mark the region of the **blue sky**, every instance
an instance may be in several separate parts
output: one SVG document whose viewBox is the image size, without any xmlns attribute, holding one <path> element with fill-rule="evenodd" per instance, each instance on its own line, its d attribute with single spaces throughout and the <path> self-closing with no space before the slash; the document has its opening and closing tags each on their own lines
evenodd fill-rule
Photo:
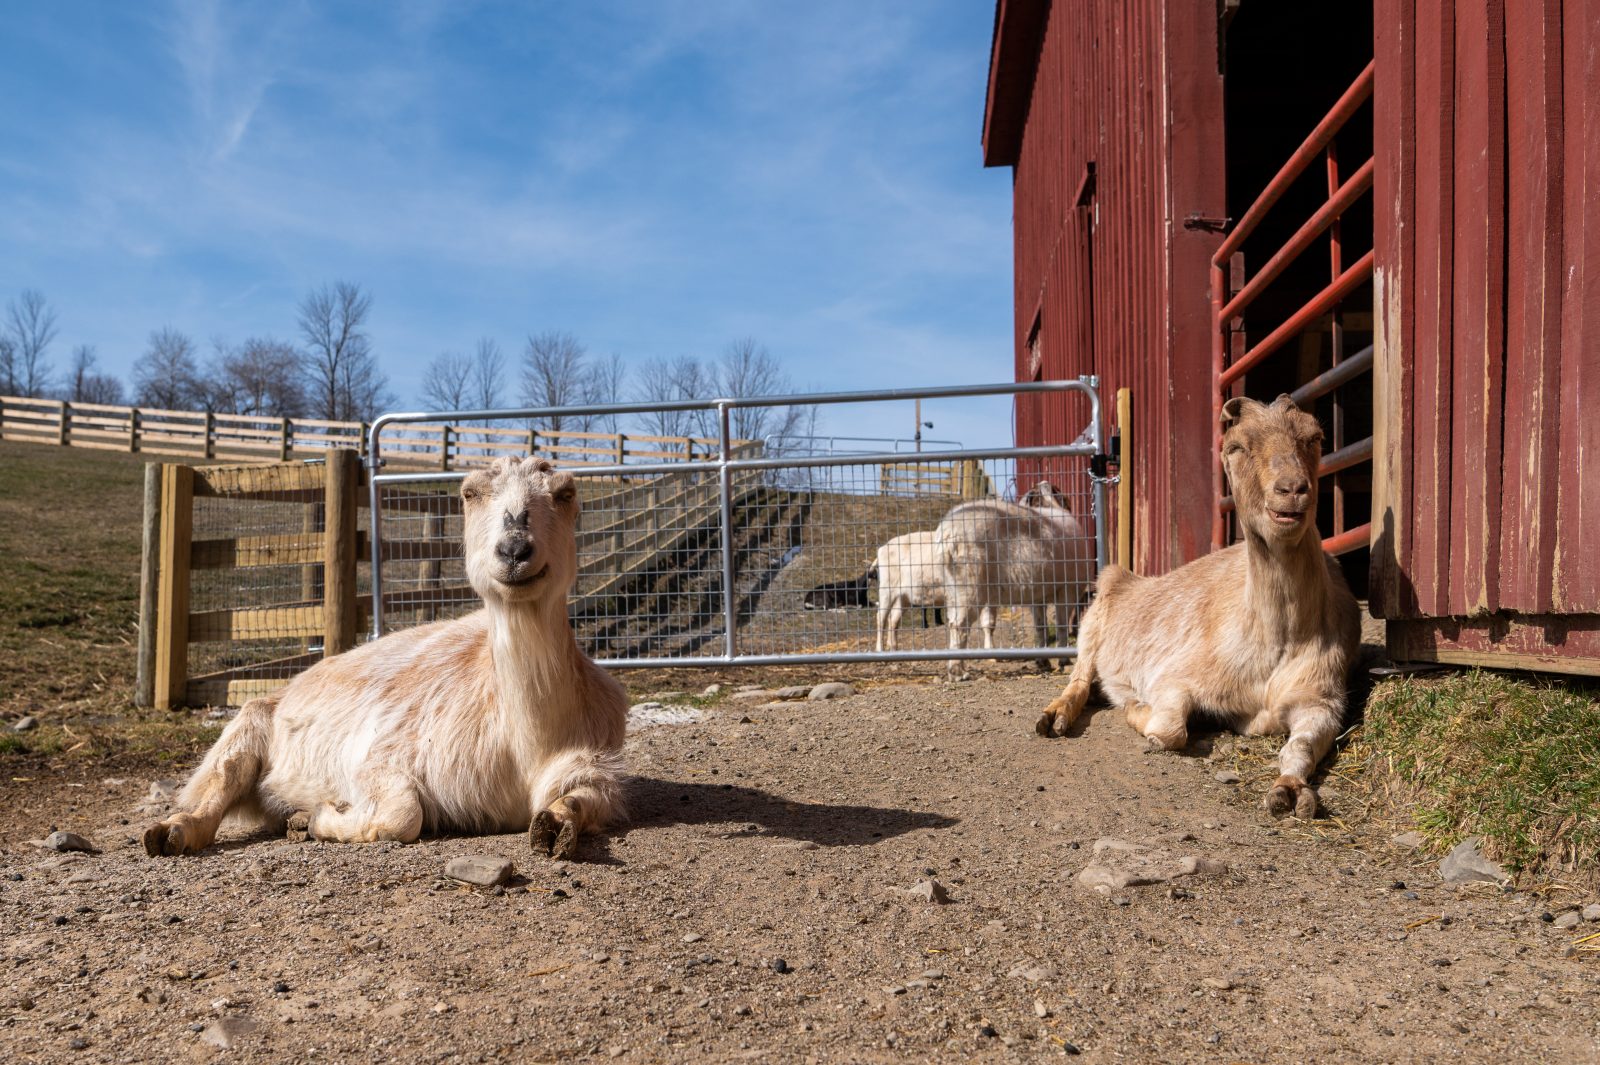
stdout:
<svg viewBox="0 0 1600 1065">
<path fill-rule="evenodd" d="M 443 349 L 466 351 L 484 334 L 516 353 L 529 332 L 568 330 L 597 354 L 713 356 L 742 335 L 761 340 L 801 386 L 827 389 L 1008 380 L 1011 373 L 1010 171 L 981 168 L 979 139 L 993 6 L 986 0 L 743 2 L 116 4 L 70 1 L 12 6 L 0 45 L 0 299 L 37 288 L 59 313 L 58 367 L 78 342 L 96 345 L 103 368 L 126 379 L 151 330 L 169 324 L 200 341 L 268 334 L 294 339 L 294 306 L 309 289 L 335 279 L 359 282 L 374 298 L 370 332 L 392 389 L 411 407 L 425 363 Z M 931 410 L 936 435 L 975 444 L 1010 440 L 1008 403 Z M 827 429 L 885 435 L 881 422 L 830 412 Z"/>
</svg>

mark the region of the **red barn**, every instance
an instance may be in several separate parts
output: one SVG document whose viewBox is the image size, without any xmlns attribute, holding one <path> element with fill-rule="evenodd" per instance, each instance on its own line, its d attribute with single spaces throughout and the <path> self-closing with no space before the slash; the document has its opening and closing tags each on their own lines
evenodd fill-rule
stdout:
<svg viewBox="0 0 1600 1065">
<path fill-rule="evenodd" d="M 1014 169 L 1015 367 L 1018 380 L 1099 374 L 1107 411 L 1121 387 L 1132 393 L 1133 563 L 1140 572 L 1161 572 L 1231 539 L 1230 502 L 1217 465 L 1217 413 L 1227 396 L 1290 393 L 1322 419 L 1327 435 L 1320 519 L 1325 543 L 1388 626 L 1396 656 L 1600 673 L 1600 368 L 1600 210 L 1588 189 L 1600 187 L 1600 0 L 1301 0 L 1293 5 L 1260 0 L 998 0 L 983 131 L 984 163 Z M 1079 415 L 1058 399 L 1018 404 L 1018 444 L 1059 442 Z"/>
</svg>

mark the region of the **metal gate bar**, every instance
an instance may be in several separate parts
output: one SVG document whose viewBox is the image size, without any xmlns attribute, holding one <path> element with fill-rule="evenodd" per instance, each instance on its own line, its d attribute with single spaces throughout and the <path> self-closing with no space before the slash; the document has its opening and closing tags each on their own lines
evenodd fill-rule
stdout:
<svg viewBox="0 0 1600 1065">
<path fill-rule="evenodd" d="M 1226 494 L 1221 457 L 1221 411 L 1230 393 L 1246 373 L 1301 333 L 1323 314 L 1332 314 L 1332 367 L 1292 393 L 1301 405 L 1330 392 L 1334 394 L 1330 453 L 1322 456 L 1321 471 L 1331 476 L 1333 492 L 1333 534 L 1322 542 L 1325 550 L 1336 555 L 1368 545 L 1371 523 L 1346 529 L 1344 487 L 1339 472 L 1371 459 L 1372 437 L 1351 443 L 1345 441 L 1345 409 L 1339 387 L 1372 367 L 1372 348 L 1344 359 L 1341 303 L 1372 276 L 1375 258 L 1372 250 L 1345 268 L 1340 218 L 1372 188 L 1375 164 L 1369 157 L 1349 178 L 1341 182 L 1334 139 L 1374 91 L 1375 64 L 1370 62 L 1264 189 L 1213 255 L 1211 267 L 1213 394 L 1213 498 L 1212 547 L 1217 550 L 1228 543 L 1227 515 L 1233 511 L 1233 500 Z M 1241 334 L 1233 324 L 1248 306 L 1326 231 L 1330 239 L 1330 283 L 1261 340 L 1229 361 L 1230 342 Z M 1316 162 L 1320 153 L 1325 163 L 1327 199 L 1256 274 L 1230 295 L 1229 274 L 1236 254 L 1273 205 Z"/>
<path fill-rule="evenodd" d="M 385 631 L 384 522 L 383 489 L 387 486 L 458 483 L 468 472 L 384 473 L 384 429 L 448 417 L 453 422 L 520 420 L 555 416 L 640 414 L 658 411 L 701 411 L 715 413 L 720 448 L 715 458 L 571 468 L 579 478 L 647 478 L 654 475 L 703 475 L 715 472 L 717 489 L 716 528 L 720 541 L 721 653 L 714 655 L 632 655 L 595 658 L 606 667 L 751 665 L 943 660 L 989 658 L 1006 660 L 1071 657 L 1077 650 L 1070 644 L 1044 647 L 942 648 L 861 651 L 841 649 L 813 652 L 760 653 L 742 649 L 735 558 L 735 502 L 742 484 L 753 484 L 752 475 L 775 471 L 813 471 L 856 466 L 878 468 L 883 492 L 889 490 L 882 471 L 911 459 L 920 464 L 958 464 L 1081 459 L 1089 514 L 1078 516 L 1092 522 L 1094 571 L 1098 572 L 1109 560 L 1105 535 L 1106 481 L 1091 474 L 1089 459 L 1105 450 L 1096 378 L 1078 380 L 737 398 L 597 406 L 384 414 L 373 423 L 369 437 L 373 638 Z M 776 407 L 954 398 L 1077 391 L 1089 405 L 1088 423 L 1072 444 L 1023 448 L 964 448 L 911 454 L 887 451 L 850 455 L 739 457 L 731 429 L 731 411 L 743 407 Z M 1061 608 L 1057 607 L 1058 639 L 1064 626 Z"/>
</svg>

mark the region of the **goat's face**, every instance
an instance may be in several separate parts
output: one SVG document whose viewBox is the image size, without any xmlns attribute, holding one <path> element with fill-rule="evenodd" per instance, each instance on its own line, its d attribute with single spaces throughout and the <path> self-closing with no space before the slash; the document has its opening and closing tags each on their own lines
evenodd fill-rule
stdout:
<svg viewBox="0 0 1600 1065">
<path fill-rule="evenodd" d="M 1040 509 L 1049 509 L 1071 511 L 1066 495 L 1047 480 L 1041 480 L 1024 495 L 1021 501 L 1024 505 Z"/>
<path fill-rule="evenodd" d="M 488 468 L 469 475 L 461 486 L 464 516 L 464 549 L 467 575 L 474 589 L 485 599 L 512 603 L 565 597 L 575 581 L 577 570 L 575 533 L 579 506 L 574 478 L 542 459 L 499 459 Z"/>
<path fill-rule="evenodd" d="M 1223 437 L 1223 460 L 1240 522 L 1254 535 L 1269 542 L 1292 544 L 1315 532 L 1318 470 L 1323 433 L 1315 417 L 1300 410 L 1287 395 L 1281 395 L 1270 405 L 1246 398 L 1233 398 L 1224 406 L 1223 420 L 1232 423 Z"/>
</svg>

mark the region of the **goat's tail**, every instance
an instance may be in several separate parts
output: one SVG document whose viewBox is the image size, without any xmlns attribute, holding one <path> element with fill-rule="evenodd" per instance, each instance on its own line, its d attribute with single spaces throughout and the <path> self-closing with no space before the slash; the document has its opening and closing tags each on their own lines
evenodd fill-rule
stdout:
<svg viewBox="0 0 1600 1065">
<path fill-rule="evenodd" d="M 875 581 L 879 579 L 879 565 L 875 560 L 869 567 L 863 575 L 862 581 Z"/>
</svg>

